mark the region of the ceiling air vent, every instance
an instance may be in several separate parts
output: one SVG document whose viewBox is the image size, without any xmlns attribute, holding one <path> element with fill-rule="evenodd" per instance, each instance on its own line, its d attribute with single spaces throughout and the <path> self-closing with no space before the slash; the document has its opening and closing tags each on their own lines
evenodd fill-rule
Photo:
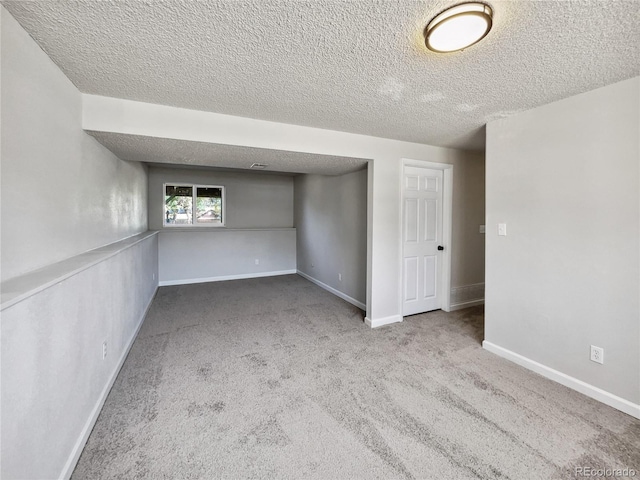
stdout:
<svg viewBox="0 0 640 480">
<path fill-rule="evenodd" d="M 253 163 L 250 168 L 253 169 L 264 169 L 268 167 L 268 165 L 267 164 L 257 163 Z"/>
</svg>

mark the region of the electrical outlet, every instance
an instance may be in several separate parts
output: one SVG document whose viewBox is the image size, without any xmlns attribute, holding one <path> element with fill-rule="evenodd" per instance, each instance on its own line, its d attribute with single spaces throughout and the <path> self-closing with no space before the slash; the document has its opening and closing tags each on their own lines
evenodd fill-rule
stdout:
<svg viewBox="0 0 640 480">
<path fill-rule="evenodd" d="M 342 275 L 340 272 L 338 275 L 338 280 L 341 281 L 342 281 Z"/>
<path fill-rule="evenodd" d="M 102 345 L 102 359 L 104 360 L 106 358 L 107 354 L 107 343 L 105 340 Z"/>
<path fill-rule="evenodd" d="M 604 350 L 603 348 L 591 345 L 590 356 L 590 360 L 597 363 L 603 364 L 604 362 Z"/>
<path fill-rule="evenodd" d="M 255 265 L 259 265 L 259 259 L 255 259 Z"/>
<path fill-rule="evenodd" d="M 498 235 L 501 236 L 506 236 L 507 234 L 507 226 L 505 223 L 502 223 L 498 224 Z"/>
</svg>

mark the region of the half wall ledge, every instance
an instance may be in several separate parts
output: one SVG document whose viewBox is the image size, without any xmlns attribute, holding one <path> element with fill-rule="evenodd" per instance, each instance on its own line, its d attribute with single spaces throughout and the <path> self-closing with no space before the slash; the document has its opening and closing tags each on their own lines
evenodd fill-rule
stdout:
<svg viewBox="0 0 640 480">
<path fill-rule="evenodd" d="M 157 234 L 157 231 L 147 231 L 83 253 L 5 281 L 0 284 L 1 301 L 0 312 L 14 305 L 95 265 L 110 258 L 127 249 Z"/>
</svg>

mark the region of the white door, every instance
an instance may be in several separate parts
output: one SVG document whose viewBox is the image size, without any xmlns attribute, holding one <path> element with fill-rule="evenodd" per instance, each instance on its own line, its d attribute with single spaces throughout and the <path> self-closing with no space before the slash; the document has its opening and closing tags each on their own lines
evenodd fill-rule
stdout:
<svg viewBox="0 0 640 480">
<path fill-rule="evenodd" d="M 441 291 L 443 235 L 442 229 L 443 189 L 443 171 L 432 169 L 404 166 L 403 178 L 403 316 L 434 310 L 441 308 L 442 291 Z"/>
</svg>

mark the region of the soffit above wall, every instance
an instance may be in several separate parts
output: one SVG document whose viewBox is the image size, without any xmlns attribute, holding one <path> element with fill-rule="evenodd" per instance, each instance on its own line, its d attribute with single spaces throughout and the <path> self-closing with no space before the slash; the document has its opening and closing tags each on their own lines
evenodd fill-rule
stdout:
<svg viewBox="0 0 640 480">
<path fill-rule="evenodd" d="M 275 172 L 332 175 L 340 175 L 366 168 L 367 160 L 357 158 L 323 155 L 229 145 L 116 133 L 106 132 L 86 131 L 117 156 L 124 160 L 142 162 L 153 164 L 176 164 L 182 166 L 194 166 L 241 169 L 246 170 L 255 162 L 269 165 L 265 170 L 250 170 L 257 172 Z"/>
<path fill-rule="evenodd" d="M 484 125 L 490 120 L 640 75 L 640 25 L 637 21 L 640 5 L 636 0 L 568 1 L 489 1 L 495 10 L 494 29 L 480 44 L 451 55 L 436 54 L 425 49 L 421 33 L 429 19 L 454 2 L 449 1 L 329 0 L 297 1 L 274 0 L 144 1 L 1 1 L 82 92 L 299 125 L 329 129 L 440 146 L 482 150 L 484 143 Z"/>
</svg>

